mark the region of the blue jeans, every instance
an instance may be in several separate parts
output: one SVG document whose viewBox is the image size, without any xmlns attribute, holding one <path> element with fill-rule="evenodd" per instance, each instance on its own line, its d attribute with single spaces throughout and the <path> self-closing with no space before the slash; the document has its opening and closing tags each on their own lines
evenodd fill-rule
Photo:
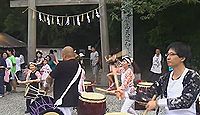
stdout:
<svg viewBox="0 0 200 115">
<path fill-rule="evenodd" d="M 0 78 L 0 95 L 4 95 L 4 75 L 3 78 L 1 75 Z"/>
</svg>

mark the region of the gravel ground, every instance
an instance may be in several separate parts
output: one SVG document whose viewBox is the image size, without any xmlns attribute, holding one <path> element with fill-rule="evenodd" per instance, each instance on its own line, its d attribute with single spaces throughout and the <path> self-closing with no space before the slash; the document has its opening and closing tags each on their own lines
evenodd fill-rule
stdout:
<svg viewBox="0 0 200 115">
<path fill-rule="evenodd" d="M 5 96 L 1 98 L 0 99 L 0 115 L 24 115 L 25 107 L 25 98 L 23 97 L 24 93 L 24 88 L 18 87 L 17 89 L 18 93 L 10 93 L 10 94 Z"/>
<path fill-rule="evenodd" d="M 17 89 L 18 93 L 12 93 L 2 98 L 0 98 L 0 115 L 24 115 L 25 107 L 25 98 L 23 97 L 24 93 L 24 88 L 22 87 L 18 87 Z M 109 114 L 111 112 L 119 112 L 121 107 L 123 103 L 123 101 L 119 101 L 115 96 L 111 95 L 105 95 L 106 97 L 106 108 L 108 108 L 109 112 L 108 110 Z M 137 111 L 138 115 L 142 115 L 143 111 Z M 156 113 L 154 112 L 149 112 L 148 115 L 153 115 Z M 73 115 L 77 115 L 77 114 L 74 110 Z"/>
</svg>

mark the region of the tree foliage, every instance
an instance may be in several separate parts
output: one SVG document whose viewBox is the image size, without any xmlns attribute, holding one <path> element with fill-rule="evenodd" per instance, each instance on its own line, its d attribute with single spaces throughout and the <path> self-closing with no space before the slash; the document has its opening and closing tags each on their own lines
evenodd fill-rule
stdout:
<svg viewBox="0 0 200 115">
<path fill-rule="evenodd" d="M 9 4 L 9 1 L 7 0 L 1 0 L 0 9 L 1 18 L 0 19 L 0 31 L 3 31 L 5 27 L 4 23 L 3 23 L 10 11 L 8 8 Z"/>
<path fill-rule="evenodd" d="M 174 5 L 181 2 L 196 3 L 200 2 L 199 0 L 123 0 L 121 10 L 131 15 L 133 15 L 133 10 L 137 13 L 142 14 L 141 19 L 149 19 L 155 16 L 156 13 L 161 11 L 169 7 L 170 6 Z"/>
<path fill-rule="evenodd" d="M 197 68 L 200 68 L 200 62 L 197 60 L 200 60 L 200 51 L 198 47 L 199 47 L 200 39 L 200 24 L 198 23 L 197 23 L 200 17 L 200 9 L 199 4 L 195 5 L 194 4 L 189 5 L 184 3 L 179 3 L 174 6 L 170 7 L 166 10 L 165 10 L 161 13 L 157 14 L 159 15 L 154 18 L 156 20 L 157 24 L 153 29 L 148 32 L 148 36 L 149 44 L 151 44 L 153 46 L 159 47 L 163 49 L 165 49 L 169 43 L 176 41 L 181 41 L 186 43 L 190 45 L 192 50 L 193 55 L 192 64 L 194 66 Z"/>
</svg>

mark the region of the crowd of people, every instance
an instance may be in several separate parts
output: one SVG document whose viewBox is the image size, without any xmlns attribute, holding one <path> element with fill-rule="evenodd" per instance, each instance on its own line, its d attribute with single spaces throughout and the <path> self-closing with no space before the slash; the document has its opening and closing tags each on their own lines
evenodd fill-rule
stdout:
<svg viewBox="0 0 200 115">
<path fill-rule="evenodd" d="M 17 79 L 22 79 L 21 72 L 22 69 L 25 62 L 24 59 L 24 57 L 21 53 L 21 55 L 13 49 L 7 48 L 9 49 L 6 49 L 2 52 L 0 57 L 1 63 L 0 62 L 1 69 L 0 74 L 1 72 L 0 89 L 1 89 L 0 93 L 0 97 L 2 97 L 10 93 L 16 93 L 17 91 L 16 89 L 18 84 L 16 83 Z M 4 84 L 7 87 L 5 88 L 4 89 Z M 4 90 L 5 89 L 7 90 Z"/>
<path fill-rule="evenodd" d="M 0 97 L 4 97 L 6 92 L 17 92 L 16 88 L 17 84 L 22 84 L 22 83 L 30 85 L 38 89 L 42 89 L 46 92 L 48 92 L 49 88 L 53 86 L 53 95 L 55 102 L 55 106 L 65 115 L 71 115 L 71 108 L 78 106 L 79 97 L 84 90 L 84 80 L 86 79 L 84 67 L 82 58 L 83 54 L 77 55 L 71 46 L 67 46 L 62 49 L 61 55 L 63 60 L 59 62 L 52 49 L 48 55 L 44 57 L 41 51 L 36 51 L 36 57 L 27 67 L 27 71 L 24 73 L 26 77 L 23 79 L 19 77 L 19 68 L 24 62 L 23 56 L 17 55 L 14 50 L 10 49 L 5 50 L 0 58 Z M 175 42 L 170 44 L 167 48 L 166 61 L 168 66 L 173 69 L 162 75 L 162 61 L 163 59 L 159 49 L 157 49 L 153 58 L 152 65 L 150 71 L 153 84 L 145 94 L 149 97 L 146 106 L 146 111 L 155 110 L 155 108 L 158 114 L 159 108 L 164 108 L 167 115 L 196 115 L 197 103 L 200 92 L 200 75 L 195 71 L 186 67 L 186 63 L 191 57 L 190 47 L 182 42 Z M 128 56 L 124 56 L 119 59 L 114 53 L 106 59 L 110 66 L 110 73 L 107 74 L 108 80 L 108 87 L 107 91 L 114 91 L 114 93 L 119 100 L 125 100 L 120 111 L 134 115 L 138 115 L 137 114 L 133 106 L 138 97 L 137 92 L 135 79 L 140 80 L 141 78 L 141 74 L 138 78 L 138 73 L 140 73 L 138 66 L 132 58 Z M 94 83 L 99 83 L 98 79 L 99 55 L 94 46 L 91 51 L 90 58 L 91 66 L 94 77 Z M 25 113 L 30 113 L 30 106 L 32 99 L 26 98 L 26 109 Z M 4 91 L 4 84 L 6 87 L 6 91 Z"/>
<path fill-rule="evenodd" d="M 36 57 L 31 63 L 30 61 L 28 65 L 25 64 L 24 56 L 14 49 L 12 48 L 6 48 L 8 49 L 4 49 L 1 53 L 0 60 L 0 98 L 1 98 L 11 93 L 17 93 L 17 86 L 23 84 L 30 85 L 38 89 L 42 89 L 47 92 L 48 92 L 49 88 L 49 86 L 46 82 L 46 78 L 48 77 L 52 70 L 54 70 L 56 65 L 59 63 L 56 56 L 54 54 L 53 50 L 50 50 L 49 55 L 47 55 L 44 57 L 43 58 L 43 54 L 41 51 L 37 51 L 36 53 Z M 30 111 L 29 106 L 32 100 L 30 99 L 26 99 L 26 105 L 27 109 L 26 109 L 25 113 L 28 113 Z"/>
</svg>

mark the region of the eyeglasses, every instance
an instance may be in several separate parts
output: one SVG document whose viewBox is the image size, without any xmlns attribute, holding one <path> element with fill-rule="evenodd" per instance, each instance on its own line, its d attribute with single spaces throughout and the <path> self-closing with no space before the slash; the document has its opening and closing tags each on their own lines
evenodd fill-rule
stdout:
<svg viewBox="0 0 200 115">
<path fill-rule="evenodd" d="M 178 54 L 171 52 L 164 55 L 167 57 L 168 56 L 173 56 Z"/>
</svg>

